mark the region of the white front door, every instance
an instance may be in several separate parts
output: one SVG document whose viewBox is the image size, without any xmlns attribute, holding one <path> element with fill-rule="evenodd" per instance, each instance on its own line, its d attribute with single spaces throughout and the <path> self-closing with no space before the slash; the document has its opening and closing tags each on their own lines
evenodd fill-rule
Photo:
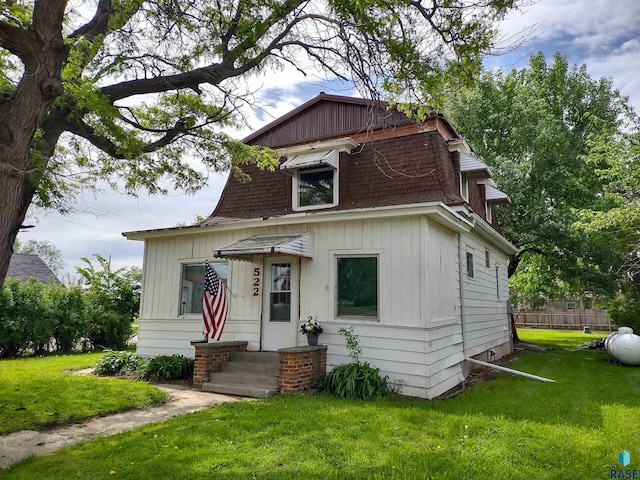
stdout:
<svg viewBox="0 0 640 480">
<path fill-rule="evenodd" d="M 265 285 L 262 321 L 262 350 L 273 351 L 287 347 L 297 346 L 298 310 L 298 298 L 299 294 L 298 275 L 298 260 L 291 257 L 267 257 L 265 261 Z"/>
</svg>

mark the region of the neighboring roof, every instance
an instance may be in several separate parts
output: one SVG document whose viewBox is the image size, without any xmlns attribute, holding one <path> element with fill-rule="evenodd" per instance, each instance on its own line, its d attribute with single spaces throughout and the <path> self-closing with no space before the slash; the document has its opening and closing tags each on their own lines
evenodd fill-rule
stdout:
<svg viewBox="0 0 640 480">
<path fill-rule="evenodd" d="M 60 284 L 62 283 L 42 260 L 38 255 L 14 253 L 10 260 L 7 276 L 18 280 L 25 283 L 29 278 L 34 277 L 42 283 L 48 284 L 52 278 L 53 283 Z"/>
<path fill-rule="evenodd" d="M 287 234 L 263 235 L 253 236 L 224 246 L 214 251 L 215 258 L 222 258 L 242 260 L 250 260 L 251 257 L 269 254 L 278 254 L 309 258 L 313 257 L 313 232 L 303 232 L 305 233 Z"/>
</svg>

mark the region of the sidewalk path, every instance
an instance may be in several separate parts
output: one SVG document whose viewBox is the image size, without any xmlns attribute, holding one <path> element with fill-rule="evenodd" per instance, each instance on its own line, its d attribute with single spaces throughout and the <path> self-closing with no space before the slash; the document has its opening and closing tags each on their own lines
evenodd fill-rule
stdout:
<svg viewBox="0 0 640 480">
<path fill-rule="evenodd" d="M 94 418 L 85 422 L 60 427 L 42 432 L 28 430 L 17 432 L 0 437 L 0 470 L 31 456 L 36 456 L 55 451 L 93 438 L 112 435 L 141 426 L 160 422 L 176 416 L 191 413 L 224 403 L 239 400 L 239 398 L 193 390 L 192 388 L 179 385 L 156 385 L 170 396 L 167 403 L 143 410 L 133 410 L 103 417 Z"/>
</svg>

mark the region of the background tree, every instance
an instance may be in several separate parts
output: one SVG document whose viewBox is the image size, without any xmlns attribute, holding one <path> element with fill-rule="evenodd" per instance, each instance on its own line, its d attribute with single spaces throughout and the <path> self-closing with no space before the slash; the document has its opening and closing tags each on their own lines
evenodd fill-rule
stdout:
<svg viewBox="0 0 640 480">
<path fill-rule="evenodd" d="M 19 242 L 17 239 L 14 244 L 13 250 L 17 253 L 38 255 L 42 260 L 59 279 L 64 269 L 64 262 L 62 259 L 62 254 L 60 250 L 58 250 L 54 244 L 46 240 L 42 241 L 31 239 L 25 243 Z"/>
<path fill-rule="evenodd" d="M 89 315 L 91 319 L 91 328 L 88 334 L 89 340 L 94 347 L 102 347 L 116 349 L 124 347 L 132 332 L 131 324 L 139 313 L 142 272 L 138 267 L 122 268 L 115 270 L 111 269 L 110 260 L 98 254 L 94 254 L 100 268 L 96 268 L 88 258 L 81 258 L 88 265 L 84 267 L 78 267 L 77 272 L 83 279 L 88 287 L 89 303 Z"/>
<path fill-rule="evenodd" d="M 243 146 L 221 133 L 220 127 L 234 125 L 236 107 L 251 96 L 242 81 L 250 74 L 289 64 L 301 70 L 320 69 L 332 78 L 350 79 L 372 95 L 384 91 L 401 95 L 403 100 L 420 99 L 427 104 L 436 102 L 444 78 L 470 79 L 480 68 L 481 55 L 493 48 L 497 24 L 519 0 L 453 0 L 423 4 L 420 0 L 353 1 L 259 0 L 217 2 L 202 0 L 99 0 L 77 8 L 69 7 L 66 0 L 0 1 L 0 283 L 4 281 L 13 242 L 31 203 L 67 211 L 69 195 L 102 179 L 114 185 L 120 177 L 128 194 L 145 187 L 151 194 L 164 192 L 158 181 L 168 177 L 177 188 L 193 191 L 206 183 L 206 171 L 224 169 L 249 160 L 273 169 L 276 159 L 273 152 Z M 201 159 L 204 171 L 183 160 L 188 156 Z M 85 20 L 88 8 L 94 8 L 92 18 Z"/>
<path fill-rule="evenodd" d="M 537 303 L 543 298 L 580 295 L 586 292 L 612 292 L 615 287 L 615 273 L 621 261 L 620 251 L 610 246 L 616 242 L 615 236 L 603 230 L 596 234 L 577 227 L 579 212 L 607 209 L 612 204 L 602 198 L 611 180 L 596 172 L 610 168 L 606 158 L 591 156 L 593 145 L 590 140 L 605 132 L 612 139 L 634 118 L 628 103 L 613 87 L 610 79 L 593 80 L 584 66 L 569 67 L 566 57 L 556 53 L 552 63 L 547 63 L 542 52 L 531 57 L 529 67 L 509 72 L 486 72 L 477 86 L 450 94 L 448 113 L 459 130 L 469 141 L 479 156 L 490 165 L 500 188 L 511 197 L 513 203 L 497 212 L 505 235 L 519 250 L 509 261 L 510 282 L 528 303 Z"/>
</svg>

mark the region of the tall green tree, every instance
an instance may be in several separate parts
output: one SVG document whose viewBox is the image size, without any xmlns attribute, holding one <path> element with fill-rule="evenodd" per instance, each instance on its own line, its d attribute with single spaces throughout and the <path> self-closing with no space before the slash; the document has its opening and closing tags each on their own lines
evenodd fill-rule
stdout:
<svg viewBox="0 0 640 480">
<path fill-rule="evenodd" d="M 522 285 L 530 302 L 545 296 L 579 294 L 588 291 L 610 291 L 620 259 L 619 251 L 609 247 L 616 237 L 603 231 L 596 235 L 575 226 L 580 218 L 579 212 L 609 208 L 603 199 L 609 180 L 596 172 L 610 168 L 606 158 L 591 156 L 593 145 L 591 140 L 605 132 L 612 138 L 621 133 L 633 117 L 628 101 L 615 90 L 609 78 L 594 79 L 588 74 L 586 66 L 569 66 L 567 58 L 557 52 L 549 64 L 541 52 L 531 57 L 529 66 L 520 70 L 487 72 L 474 88 L 460 90 L 450 95 L 447 111 L 453 122 L 468 140 L 481 158 L 491 166 L 500 188 L 511 197 L 512 203 L 498 212 L 505 236 L 520 249 L 509 261 L 509 276 L 514 284 Z"/>
<path fill-rule="evenodd" d="M 246 76 L 290 64 L 301 71 L 322 70 L 331 78 L 350 79 L 370 94 L 395 93 L 407 98 L 435 101 L 444 78 L 470 79 L 479 70 L 482 55 L 494 47 L 499 22 L 520 0 L 496 0 L 429 2 L 418 0 L 324 0 L 243 0 L 225 1 L 195 0 L 98 0 L 70 3 L 65 0 L 1 0 L 0 5 L 0 283 L 4 280 L 13 243 L 31 202 L 67 211 L 69 195 L 101 178 L 114 184 L 121 178 L 129 194 L 145 188 L 152 193 L 164 192 L 158 181 L 168 177 L 177 188 L 193 191 L 206 183 L 207 171 L 231 168 L 238 162 L 254 162 L 263 167 L 275 166 L 275 153 L 241 145 L 220 132 L 220 127 L 234 125 L 236 107 L 251 98 L 251 91 L 243 87 Z M 204 170 L 195 167 L 184 159 L 198 157 Z"/>
</svg>

